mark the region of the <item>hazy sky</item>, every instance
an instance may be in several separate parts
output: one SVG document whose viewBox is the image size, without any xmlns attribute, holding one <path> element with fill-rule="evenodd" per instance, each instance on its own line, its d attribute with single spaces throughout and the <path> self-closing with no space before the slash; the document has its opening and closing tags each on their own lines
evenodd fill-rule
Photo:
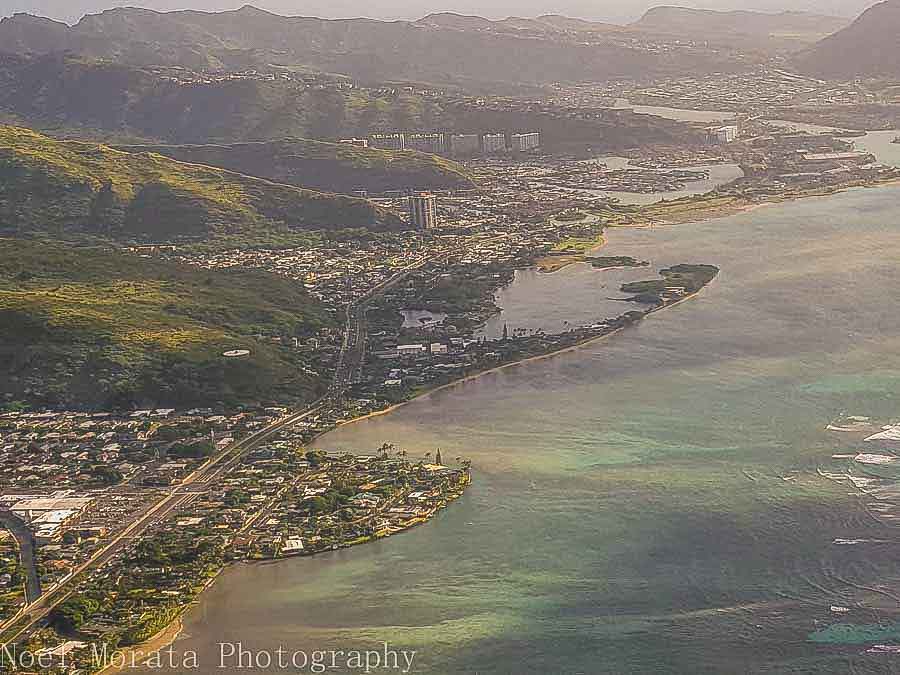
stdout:
<svg viewBox="0 0 900 675">
<path fill-rule="evenodd" d="M 72 22 L 87 12 L 95 12 L 115 6 L 139 6 L 162 10 L 193 8 L 205 10 L 233 9 L 248 4 L 284 14 L 331 17 L 419 18 L 431 12 L 444 10 L 497 18 L 513 15 L 532 16 L 547 13 L 556 13 L 589 19 L 624 22 L 638 18 L 647 8 L 661 4 L 673 4 L 714 9 L 751 9 L 765 11 L 801 10 L 848 16 L 855 16 L 876 0 L 596 0 L 288 0 L 9 0 L 0 0 L 0 17 L 23 11 Z"/>
</svg>

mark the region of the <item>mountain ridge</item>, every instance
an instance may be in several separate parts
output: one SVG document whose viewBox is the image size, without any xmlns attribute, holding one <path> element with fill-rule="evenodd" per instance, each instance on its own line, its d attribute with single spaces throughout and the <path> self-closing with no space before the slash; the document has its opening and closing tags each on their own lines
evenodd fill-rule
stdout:
<svg viewBox="0 0 900 675">
<path fill-rule="evenodd" d="M 410 151 L 395 152 L 297 138 L 233 144 L 205 144 L 116 146 L 125 151 L 135 153 L 148 152 L 164 155 L 177 161 L 217 167 L 303 188 L 335 193 L 349 193 L 361 190 L 376 192 L 407 189 L 426 190 L 475 188 L 474 184 L 461 166 L 439 157 Z"/>
<path fill-rule="evenodd" d="M 849 79 L 855 77 L 900 76 L 900 4 L 900 0 L 885 0 L 874 5 L 861 14 L 856 20 L 844 29 L 824 39 L 797 57 L 795 61 L 798 68 L 805 73 L 821 77 Z"/>
<path fill-rule="evenodd" d="M 260 0 L 254 1 L 273 13 L 289 15 L 300 13 L 318 15 L 328 18 L 346 18 L 365 14 L 371 18 L 386 20 L 416 20 L 427 14 L 442 11 L 451 11 L 463 14 L 485 14 L 488 18 L 501 19 L 514 14 L 525 14 L 531 16 L 553 12 L 596 22 L 627 24 L 638 19 L 643 12 L 654 5 L 652 0 L 607 0 L 603 3 L 592 3 L 585 0 L 533 0 L 525 5 L 521 0 L 495 0 L 488 8 L 474 0 L 376 0 L 367 4 L 361 11 L 357 0 Z M 169 11 L 189 5 L 204 11 L 219 11 L 235 9 L 246 0 L 68 0 L 64 4 L 57 0 L 8 0 L 4 5 L 8 14 L 25 11 L 73 23 L 80 19 L 84 14 L 95 13 L 114 6 L 137 5 L 161 11 Z M 794 4 L 809 12 L 855 17 L 867 7 L 867 0 L 793 0 Z M 784 0 L 742 0 L 747 9 L 763 12 L 778 11 Z M 703 4 L 711 9 L 726 9 L 733 4 L 731 0 L 704 0 Z"/>
<path fill-rule="evenodd" d="M 272 242 L 313 230 L 327 230 L 367 227 L 375 229 L 398 229 L 404 226 L 399 218 L 365 200 L 307 190 L 212 167 L 179 162 L 153 153 L 130 154 L 99 143 L 57 140 L 20 127 L 0 126 L 0 235 L 21 237 L 49 235 L 62 240 L 104 240 L 124 243 L 211 242 Z"/>
<path fill-rule="evenodd" d="M 761 36 L 791 35 L 796 37 L 803 36 L 811 42 L 846 27 L 848 21 L 844 18 L 792 10 L 773 13 L 747 10 L 733 10 L 723 11 L 685 7 L 674 5 L 662 5 L 650 9 L 637 21 L 631 24 L 631 28 L 654 32 L 684 35 L 713 31 L 719 34 L 753 34 Z"/>
<path fill-rule="evenodd" d="M 746 56 L 698 47 L 676 49 L 663 55 L 613 31 L 598 26 L 593 39 L 586 42 L 578 31 L 560 26 L 560 20 L 510 19 L 495 21 L 446 13 L 415 22 L 362 19 L 327 20 L 314 17 L 285 17 L 249 6 L 220 14 L 191 11 L 166 12 L 122 7 L 87 16 L 71 28 L 63 24 L 38 22 L 20 15 L 0 21 L 0 44 L 10 45 L 18 54 L 46 54 L 63 50 L 89 58 L 111 60 L 124 65 L 155 66 L 175 65 L 202 70 L 224 70 L 272 64 L 312 68 L 321 72 L 339 73 L 365 81 L 409 81 L 446 83 L 497 82 L 536 84 L 573 80 L 587 81 L 644 75 L 664 75 L 745 67 Z"/>
</svg>

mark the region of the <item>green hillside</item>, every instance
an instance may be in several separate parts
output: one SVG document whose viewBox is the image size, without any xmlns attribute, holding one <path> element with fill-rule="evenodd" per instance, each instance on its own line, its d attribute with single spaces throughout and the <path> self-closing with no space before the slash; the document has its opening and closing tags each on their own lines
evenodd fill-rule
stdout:
<svg viewBox="0 0 900 675">
<path fill-rule="evenodd" d="M 347 193 L 357 190 L 380 191 L 410 188 L 423 190 L 469 188 L 475 185 L 460 165 L 433 155 L 414 152 L 396 152 L 302 139 L 287 139 L 278 141 L 224 145 L 194 145 L 122 146 L 123 150 L 130 152 L 152 152 L 167 156 L 178 161 L 205 164 L 311 189 Z"/>
<path fill-rule="evenodd" d="M 260 272 L 207 270 L 147 259 L 118 251 L 66 247 L 31 241 L 0 239 L 0 406 L 24 399 L 35 405 L 61 405 L 84 408 L 211 405 L 218 401 L 228 405 L 281 402 L 315 398 L 326 385 L 327 369 L 308 362 L 309 355 L 293 349 L 291 337 L 304 338 L 335 325 L 332 316 L 307 295 L 299 283 Z M 239 349 L 251 350 L 247 358 L 225 358 L 224 352 Z M 271 337 L 283 337 L 284 345 L 272 343 Z"/>
<path fill-rule="evenodd" d="M 428 129 L 435 126 L 442 107 L 436 102 L 410 93 L 380 94 L 355 89 L 338 91 L 299 87 L 293 82 L 239 79 L 184 84 L 170 80 L 157 71 L 59 55 L 29 58 L 4 54 L 0 51 L 0 115 L 29 127 L 56 130 L 79 130 L 79 137 L 98 131 L 119 137 L 169 143 L 226 143 L 290 138 L 335 139 L 376 130 L 405 129 Z"/>
<path fill-rule="evenodd" d="M 282 80 L 236 79 L 189 83 L 172 82 L 157 71 L 55 55 L 31 58 L 0 54 L 0 120 L 46 131 L 54 135 L 102 140 L 119 145 L 231 144 L 301 138 L 329 141 L 395 130 L 442 130 L 460 133 L 480 133 L 500 129 L 541 131 L 545 147 L 567 149 L 570 144 L 589 144 L 596 152 L 612 152 L 645 145 L 682 143 L 691 132 L 690 124 L 624 111 L 576 110 L 516 107 L 465 97 L 434 97 L 410 92 L 363 89 L 320 89 Z"/>
<path fill-rule="evenodd" d="M 43 232 L 66 238 L 90 236 L 127 242 L 208 241 L 240 243 L 275 242 L 299 231 L 363 227 L 386 229 L 402 227 L 400 219 L 364 200 L 300 189 L 215 168 L 178 162 L 152 153 L 133 154 L 95 143 L 56 140 L 21 127 L 0 126 L 0 233 L 26 236 Z"/>
</svg>

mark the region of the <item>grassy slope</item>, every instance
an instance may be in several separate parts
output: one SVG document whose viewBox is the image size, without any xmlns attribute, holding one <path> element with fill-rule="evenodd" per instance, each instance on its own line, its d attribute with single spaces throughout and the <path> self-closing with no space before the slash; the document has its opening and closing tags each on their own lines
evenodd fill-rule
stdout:
<svg viewBox="0 0 900 675">
<path fill-rule="evenodd" d="M 90 407 L 145 405 L 209 405 L 217 401 L 232 404 L 309 399 L 321 390 L 323 379 L 304 372 L 303 355 L 290 348 L 257 341 L 255 335 L 303 337 L 334 324 L 332 317 L 295 282 L 259 272 L 206 270 L 141 258 L 127 253 L 98 249 L 81 249 L 20 240 L 0 239 L 0 403 L 26 399 L 36 404 L 59 404 Z M 249 349 L 253 353 L 247 359 L 224 359 L 221 353 L 234 349 Z"/>
<path fill-rule="evenodd" d="M 94 143 L 55 140 L 27 129 L 7 126 L 0 128 L 0 231 L 25 235 L 43 231 L 58 234 L 87 234 L 129 241 L 207 240 L 233 238 L 245 241 L 270 240 L 297 230 L 336 229 L 351 227 L 398 228 L 400 220 L 366 201 L 304 190 L 214 168 L 181 163 L 159 155 L 127 153 Z"/>
<path fill-rule="evenodd" d="M 297 138 L 332 140 L 390 130 L 446 130 L 472 134 L 499 129 L 541 131 L 547 147 L 587 144 L 599 153 L 659 143 L 667 144 L 699 139 L 686 124 L 622 111 L 583 116 L 537 110 L 512 112 L 504 105 L 490 107 L 467 100 L 450 100 L 405 92 L 393 93 L 357 89 L 331 90 L 298 87 L 295 83 L 236 80 L 190 85 L 169 82 L 148 70 L 55 56 L 31 59 L 0 54 L 0 119 L 63 135 L 84 138 L 115 138 L 117 144 L 226 144 Z"/>
<path fill-rule="evenodd" d="M 413 152 L 395 152 L 303 139 L 286 139 L 278 141 L 224 145 L 175 145 L 122 147 L 129 152 L 151 152 L 161 154 L 179 161 L 205 164 L 307 188 L 336 192 L 351 192 L 355 190 L 381 191 L 406 188 L 431 189 L 473 187 L 472 180 L 458 164 L 436 156 Z"/>
<path fill-rule="evenodd" d="M 376 94 L 362 90 L 333 91 L 299 87 L 293 83 L 238 80 L 182 85 L 168 81 L 152 71 L 117 64 L 54 55 L 37 58 L 25 58 L 0 53 L 0 117 L 18 121 L 27 126 L 58 132 L 77 131 L 77 136 L 94 138 L 97 130 L 120 139 L 122 143 L 150 142 L 181 143 L 227 143 L 292 138 L 333 139 L 387 129 L 429 129 L 437 126 L 443 108 L 437 100 L 408 93 Z"/>
</svg>

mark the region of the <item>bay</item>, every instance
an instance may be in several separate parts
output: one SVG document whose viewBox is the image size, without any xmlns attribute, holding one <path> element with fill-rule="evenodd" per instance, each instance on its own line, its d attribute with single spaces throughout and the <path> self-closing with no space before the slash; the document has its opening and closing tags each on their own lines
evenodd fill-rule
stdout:
<svg viewBox="0 0 900 675">
<path fill-rule="evenodd" d="M 892 419 L 900 410 L 900 265 L 900 187 L 883 187 L 788 203 L 713 221 L 672 227 L 612 230 L 604 255 L 628 255 L 652 261 L 651 270 L 677 263 L 715 263 L 722 273 L 701 295 L 612 338 L 561 356 L 497 372 L 418 400 L 387 416 L 340 428 L 319 441 L 321 448 L 369 451 L 389 441 L 419 457 L 440 447 L 445 458 L 465 456 L 474 462 L 474 484 L 464 498 L 424 526 L 381 542 L 314 558 L 230 568 L 189 614 L 177 650 L 197 650 L 205 672 L 247 672 L 236 668 L 215 669 L 219 642 L 240 641 L 250 650 L 379 649 L 382 642 L 417 652 L 413 673 L 627 673 L 892 672 L 891 656 L 866 654 L 863 647 L 813 643 L 810 634 L 836 621 L 830 607 L 850 602 L 854 622 L 896 621 L 896 603 L 875 604 L 859 587 L 896 588 L 900 549 L 894 529 L 880 525 L 864 511 L 857 492 L 823 478 L 818 471 L 847 443 L 824 429 L 842 411 Z M 568 306 L 573 323 L 592 318 L 601 308 L 605 291 L 599 287 Z M 604 271 L 570 274 L 573 295 L 602 277 Z M 888 542 L 838 547 L 836 539 Z M 568 293 L 564 283 L 537 303 Z"/>
</svg>

